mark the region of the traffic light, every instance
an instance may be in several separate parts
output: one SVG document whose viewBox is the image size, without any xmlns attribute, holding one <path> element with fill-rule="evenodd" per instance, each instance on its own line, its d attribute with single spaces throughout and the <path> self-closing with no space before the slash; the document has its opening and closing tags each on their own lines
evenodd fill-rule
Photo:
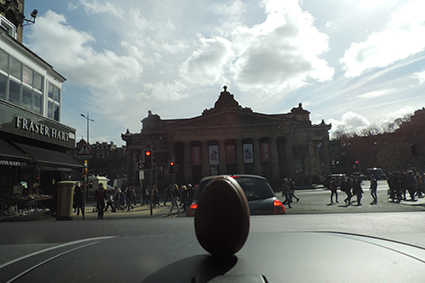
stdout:
<svg viewBox="0 0 425 283">
<path fill-rule="evenodd" d="M 145 149 L 144 152 L 144 169 L 152 169 L 152 150 L 148 149 Z"/>
<path fill-rule="evenodd" d="M 357 159 L 355 163 L 355 168 L 359 168 L 359 162 Z"/>
<path fill-rule="evenodd" d="M 175 164 L 173 160 L 169 161 L 169 174 L 175 174 Z"/>
<path fill-rule="evenodd" d="M 83 177 L 87 177 L 88 173 L 88 169 L 86 166 L 84 169 L 83 167 L 82 176 Z"/>
</svg>

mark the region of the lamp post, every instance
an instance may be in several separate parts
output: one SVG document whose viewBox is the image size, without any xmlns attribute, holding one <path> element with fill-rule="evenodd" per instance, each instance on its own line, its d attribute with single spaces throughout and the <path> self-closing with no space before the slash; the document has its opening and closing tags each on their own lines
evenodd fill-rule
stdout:
<svg viewBox="0 0 425 283">
<path fill-rule="evenodd" d="M 88 162 L 85 160 L 84 162 L 87 167 L 87 173 L 85 181 L 85 183 L 83 186 L 83 202 L 82 215 L 83 221 L 85 218 L 85 202 L 86 186 L 87 188 L 87 198 L 88 196 Z M 90 146 L 89 143 L 89 123 L 90 121 L 94 122 L 94 120 L 89 118 L 89 112 L 87 112 L 87 116 L 83 114 L 80 115 L 85 118 L 87 121 L 87 145 Z"/>
</svg>

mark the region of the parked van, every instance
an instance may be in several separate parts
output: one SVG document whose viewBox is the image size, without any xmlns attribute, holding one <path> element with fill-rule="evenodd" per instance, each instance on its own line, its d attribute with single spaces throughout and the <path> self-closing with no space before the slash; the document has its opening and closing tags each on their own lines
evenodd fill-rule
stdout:
<svg viewBox="0 0 425 283">
<path fill-rule="evenodd" d="M 381 168 L 368 168 L 367 171 L 367 176 L 369 180 L 372 174 L 373 176 L 374 174 L 375 179 L 380 180 L 386 180 L 387 178 L 386 174 L 385 174 Z"/>
</svg>

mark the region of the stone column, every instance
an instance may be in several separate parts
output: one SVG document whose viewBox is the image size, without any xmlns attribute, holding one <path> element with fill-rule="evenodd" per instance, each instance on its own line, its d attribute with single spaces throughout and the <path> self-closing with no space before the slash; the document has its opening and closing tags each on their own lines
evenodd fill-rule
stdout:
<svg viewBox="0 0 425 283">
<path fill-rule="evenodd" d="M 282 176 L 285 177 L 295 177 L 294 162 L 293 157 L 292 138 L 290 137 L 286 137 L 285 145 L 286 149 L 286 153 L 285 172 L 289 175 L 287 176 Z"/>
<path fill-rule="evenodd" d="M 222 141 L 218 141 L 219 145 L 219 174 L 227 174 L 227 168 L 226 153 L 225 142 L 224 140 Z"/>
<path fill-rule="evenodd" d="M 208 141 L 203 141 L 201 142 L 202 160 L 202 173 L 203 177 L 205 176 L 209 176 L 211 175 L 210 171 L 209 158 L 208 145 Z"/>
<path fill-rule="evenodd" d="M 244 162 L 243 155 L 243 147 L 242 140 L 236 140 L 236 155 L 237 169 L 237 173 L 240 174 L 244 174 L 245 172 Z"/>
<path fill-rule="evenodd" d="M 261 154 L 261 150 L 260 146 L 259 139 L 253 139 L 253 145 L 254 163 L 254 168 L 255 174 L 260 175 L 262 175 L 262 169 Z"/>
<path fill-rule="evenodd" d="M 327 135 L 322 139 L 323 157 L 323 161 L 324 165 L 323 172 L 324 175 L 328 175 L 331 174 L 330 164 L 329 151 L 329 136 Z"/>
<path fill-rule="evenodd" d="M 278 180 L 280 179 L 279 172 L 278 152 L 277 147 L 277 142 L 276 138 L 270 138 L 270 145 L 271 157 L 272 175 L 273 179 Z"/>
<path fill-rule="evenodd" d="M 315 150 L 314 149 L 315 144 L 313 140 L 308 140 L 308 152 L 310 172 L 309 176 L 317 175 L 316 168 Z"/>
<path fill-rule="evenodd" d="M 183 141 L 184 147 L 184 173 L 185 183 L 193 183 L 192 180 L 192 166 L 191 161 L 192 163 L 191 156 L 191 150 L 190 143 L 189 141 L 185 141 L 184 143 Z"/>
</svg>

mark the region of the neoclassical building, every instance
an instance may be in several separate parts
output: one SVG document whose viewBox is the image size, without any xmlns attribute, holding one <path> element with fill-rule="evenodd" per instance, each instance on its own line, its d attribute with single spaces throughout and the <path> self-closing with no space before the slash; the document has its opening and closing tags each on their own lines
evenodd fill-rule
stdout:
<svg viewBox="0 0 425 283">
<path fill-rule="evenodd" d="M 273 186 L 280 186 L 284 178 L 289 177 L 297 181 L 297 185 L 305 185 L 312 181 L 316 181 L 322 176 L 330 173 L 330 165 L 328 148 L 330 124 L 326 124 L 322 119 L 322 124 L 312 125 L 310 118 L 310 112 L 304 109 L 301 103 L 287 114 L 265 114 L 253 112 L 250 108 L 240 106 L 225 86 L 213 108 L 204 110 L 201 116 L 185 119 L 161 119 L 159 115 L 153 114 L 149 111 L 148 116 L 142 120 L 143 127 L 140 133 L 131 133 L 127 130 L 121 137 L 126 143 L 127 152 L 128 180 L 132 185 L 140 184 L 137 162 L 142 161 L 144 149 L 152 148 L 155 160 L 156 168 L 153 180 L 160 188 L 174 181 L 181 184 L 191 183 L 196 184 L 204 176 L 223 174 L 254 174 L 266 177 Z M 177 172 L 174 176 L 168 174 L 168 165 L 170 160 L 174 161 L 177 166 Z M 145 171 L 144 178 L 149 186 L 151 174 Z"/>
</svg>

